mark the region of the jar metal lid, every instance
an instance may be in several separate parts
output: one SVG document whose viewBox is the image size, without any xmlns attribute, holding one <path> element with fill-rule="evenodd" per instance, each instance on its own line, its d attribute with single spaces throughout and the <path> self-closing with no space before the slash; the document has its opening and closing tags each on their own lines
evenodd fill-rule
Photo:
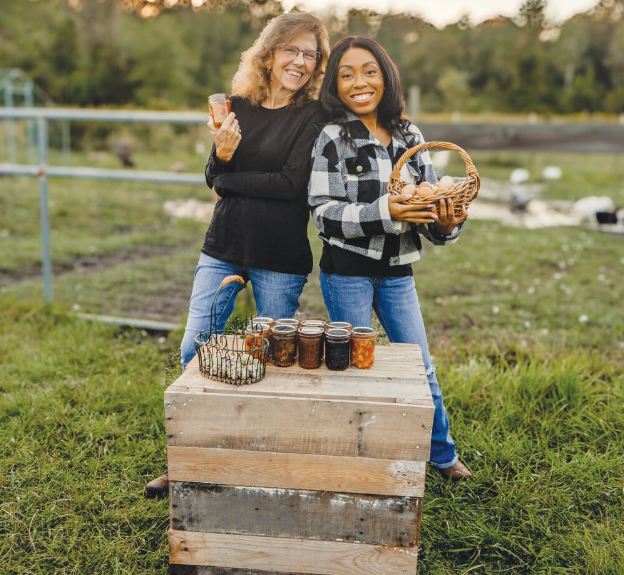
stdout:
<svg viewBox="0 0 624 575">
<path fill-rule="evenodd" d="M 308 326 L 304 326 L 306 327 L 301 327 L 299 330 L 299 335 L 302 336 L 315 336 L 322 335 L 325 331 L 320 327 Z"/>
<path fill-rule="evenodd" d="M 334 328 L 326 331 L 326 335 L 328 339 L 337 339 L 350 338 L 351 334 L 348 330 L 340 328 Z"/>
<path fill-rule="evenodd" d="M 283 335 L 290 334 L 295 334 L 296 332 L 296 327 L 292 325 L 275 325 L 272 329 L 272 333 L 275 334 L 285 334 Z"/>
<path fill-rule="evenodd" d="M 369 327 L 354 327 L 352 330 L 352 334 L 356 336 L 358 335 L 363 336 L 369 336 L 376 335 L 377 331 L 373 328 Z"/>
<path fill-rule="evenodd" d="M 271 326 L 266 323 L 254 322 L 248 324 L 246 328 L 246 333 L 254 333 L 259 331 L 263 332 L 268 332 L 271 330 Z"/>
<path fill-rule="evenodd" d="M 275 323 L 279 325 L 299 325 L 299 320 L 292 318 L 281 318 L 275 321 Z"/>
<path fill-rule="evenodd" d="M 350 331 L 352 328 L 352 324 L 348 322 L 342 321 L 334 321 L 336 322 L 331 322 L 326 325 L 326 329 L 346 329 Z"/>
<path fill-rule="evenodd" d="M 252 318 L 251 323 L 255 325 L 256 324 L 270 324 L 274 322 L 274 319 L 270 317 L 262 316 L 257 316 Z"/>
</svg>

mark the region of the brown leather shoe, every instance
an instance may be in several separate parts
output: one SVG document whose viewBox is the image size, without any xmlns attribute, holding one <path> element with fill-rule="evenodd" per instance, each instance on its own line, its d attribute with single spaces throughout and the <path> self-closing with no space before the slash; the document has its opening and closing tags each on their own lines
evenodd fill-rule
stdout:
<svg viewBox="0 0 624 575">
<path fill-rule="evenodd" d="M 169 483 L 168 474 L 167 470 L 164 474 L 156 478 L 151 481 L 145 486 L 144 493 L 146 497 L 150 498 L 159 497 L 163 497 L 168 496 L 169 492 Z"/>
<path fill-rule="evenodd" d="M 452 466 L 444 469 L 437 469 L 445 478 L 450 479 L 454 481 L 459 481 L 469 479 L 473 476 L 472 475 L 465 465 L 458 461 Z"/>
</svg>

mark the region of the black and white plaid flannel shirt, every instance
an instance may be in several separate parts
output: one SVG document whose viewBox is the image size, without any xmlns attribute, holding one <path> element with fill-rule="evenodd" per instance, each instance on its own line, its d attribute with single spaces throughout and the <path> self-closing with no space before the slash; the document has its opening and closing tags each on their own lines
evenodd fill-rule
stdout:
<svg viewBox="0 0 624 575">
<path fill-rule="evenodd" d="M 386 189 L 393 167 L 393 163 L 385 146 L 373 136 L 355 114 L 349 113 L 349 127 L 356 149 L 342 140 L 339 125 L 329 123 L 317 138 L 312 154 L 312 170 L 309 183 L 309 203 L 314 223 L 320 231 L 320 237 L 331 244 L 377 260 L 381 259 L 387 234 L 400 235 L 399 252 L 390 256 L 390 265 L 407 264 L 419 260 L 422 247 L 420 234 L 436 245 L 454 243 L 463 229 L 463 223 L 456 227 L 452 234 L 447 236 L 440 234 L 433 224 L 416 224 L 394 221 L 390 218 Z M 433 184 L 438 181 L 429 153 L 425 150 L 411 157 L 404 165 L 400 173 L 402 182 L 419 184 L 423 179 Z M 417 126 L 411 124 L 408 131 L 414 135 L 414 142 L 407 143 L 401 136 L 392 136 L 394 158 L 399 158 L 407 149 L 425 141 Z"/>
</svg>

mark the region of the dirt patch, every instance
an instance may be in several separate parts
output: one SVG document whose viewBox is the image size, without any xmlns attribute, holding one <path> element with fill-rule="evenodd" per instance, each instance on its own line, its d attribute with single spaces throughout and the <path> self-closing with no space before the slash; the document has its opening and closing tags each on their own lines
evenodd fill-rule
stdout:
<svg viewBox="0 0 624 575">
<path fill-rule="evenodd" d="M 85 256 L 76 258 L 71 264 L 59 264 L 53 265 L 53 276 L 70 274 L 83 275 L 92 274 L 115 267 L 121 264 L 152 257 L 173 255 L 187 248 L 155 246 L 147 246 L 143 245 L 132 249 L 99 256 Z M 0 272 L 0 287 L 7 287 L 16 286 L 42 277 L 42 268 L 40 263 L 20 268 L 15 272 Z"/>
</svg>

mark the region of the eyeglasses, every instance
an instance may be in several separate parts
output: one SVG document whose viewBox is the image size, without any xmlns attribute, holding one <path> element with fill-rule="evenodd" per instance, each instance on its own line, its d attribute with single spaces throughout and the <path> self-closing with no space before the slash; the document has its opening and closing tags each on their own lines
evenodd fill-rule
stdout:
<svg viewBox="0 0 624 575">
<path fill-rule="evenodd" d="M 297 47 L 291 44 L 282 44 L 275 47 L 275 49 L 280 49 L 285 54 L 293 60 L 297 58 L 300 52 L 303 53 L 304 59 L 308 62 L 318 62 L 321 56 L 321 53 L 315 50 L 304 50 Z"/>
</svg>

